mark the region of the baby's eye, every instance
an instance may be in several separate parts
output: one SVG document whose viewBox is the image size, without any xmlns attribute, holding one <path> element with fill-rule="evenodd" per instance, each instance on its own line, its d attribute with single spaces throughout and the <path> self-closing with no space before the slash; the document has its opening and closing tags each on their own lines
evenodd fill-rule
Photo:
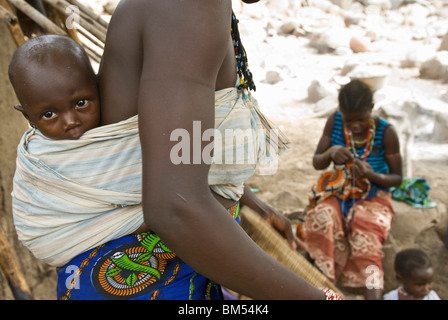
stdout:
<svg viewBox="0 0 448 320">
<path fill-rule="evenodd" d="M 50 111 L 48 111 L 44 113 L 43 112 L 42 117 L 46 119 L 50 119 L 54 117 L 55 115 L 55 113 Z"/>
<path fill-rule="evenodd" d="M 81 107 L 81 108 L 86 106 L 87 105 L 87 101 L 86 99 L 83 99 L 79 100 L 76 104 L 77 107 Z"/>
</svg>

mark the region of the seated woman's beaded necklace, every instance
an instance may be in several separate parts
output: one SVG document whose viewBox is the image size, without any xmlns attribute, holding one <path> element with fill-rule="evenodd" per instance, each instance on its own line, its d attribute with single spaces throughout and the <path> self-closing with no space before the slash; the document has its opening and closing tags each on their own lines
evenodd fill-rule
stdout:
<svg viewBox="0 0 448 320">
<path fill-rule="evenodd" d="M 373 148 L 376 129 L 375 118 L 372 116 L 370 119 L 367 131 L 367 136 L 365 140 L 357 142 L 354 139 L 352 132 L 344 124 L 344 129 L 346 137 L 346 147 L 351 151 L 355 158 L 365 161 L 367 161 L 367 158 Z M 356 145 L 360 145 L 364 144 L 365 142 L 365 147 L 364 154 L 360 156 L 356 150 Z"/>
</svg>

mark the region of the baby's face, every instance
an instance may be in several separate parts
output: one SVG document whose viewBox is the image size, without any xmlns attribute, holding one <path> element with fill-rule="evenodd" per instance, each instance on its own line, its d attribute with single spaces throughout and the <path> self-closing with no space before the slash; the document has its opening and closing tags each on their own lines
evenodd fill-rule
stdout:
<svg viewBox="0 0 448 320">
<path fill-rule="evenodd" d="M 26 88 L 21 90 L 21 98 L 22 106 L 28 117 L 29 122 L 38 128 L 45 136 L 55 139 L 79 139 L 85 132 L 98 126 L 100 122 L 100 102 L 98 89 L 95 77 L 84 69 L 75 66 L 71 67 L 61 67 L 45 68 L 31 65 L 29 71 L 31 74 Z"/>
<path fill-rule="evenodd" d="M 429 293 L 432 288 L 432 283 L 434 275 L 434 271 L 432 267 L 425 269 L 417 269 L 409 273 L 410 274 L 403 278 L 403 287 L 405 291 L 413 296 L 418 299 L 422 299 L 424 297 Z"/>
</svg>

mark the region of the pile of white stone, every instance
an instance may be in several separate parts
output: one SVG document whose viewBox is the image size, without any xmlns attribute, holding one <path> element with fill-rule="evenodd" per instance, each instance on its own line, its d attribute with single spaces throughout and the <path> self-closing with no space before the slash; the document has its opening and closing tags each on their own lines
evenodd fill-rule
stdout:
<svg viewBox="0 0 448 320">
<path fill-rule="evenodd" d="M 234 5 L 240 16 L 258 21 L 258 29 L 251 27 L 242 31 L 247 38 L 258 39 L 269 42 L 271 37 L 283 37 L 296 38 L 301 44 L 310 47 L 324 62 L 327 56 L 339 57 L 342 65 L 328 69 L 328 79 L 304 77 L 300 81 L 307 81 L 307 99 L 316 116 L 325 116 L 337 107 L 337 92 L 341 85 L 354 78 L 360 78 L 370 84 L 375 90 L 376 112 L 390 120 L 396 127 L 402 143 L 402 152 L 405 157 L 407 174 L 412 175 L 411 159 L 448 157 L 448 94 L 446 90 L 448 79 L 448 1 L 427 1 L 371 0 L 358 1 L 344 0 L 266 0 L 254 5 Z M 283 61 L 278 65 L 266 70 L 263 82 L 284 89 L 286 85 L 281 83 L 288 80 L 288 74 L 293 73 L 293 60 L 285 69 L 284 65 L 288 65 L 288 61 Z M 388 79 L 401 70 L 414 72 L 414 85 L 418 86 L 417 78 L 425 82 L 426 87 L 434 84 L 434 89 L 429 91 L 422 87 L 388 85 Z"/>
</svg>

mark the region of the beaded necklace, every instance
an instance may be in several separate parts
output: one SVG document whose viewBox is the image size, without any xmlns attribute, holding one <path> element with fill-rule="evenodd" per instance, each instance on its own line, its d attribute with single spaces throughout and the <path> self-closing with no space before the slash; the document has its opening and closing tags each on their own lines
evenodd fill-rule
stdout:
<svg viewBox="0 0 448 320">
<path fill-rule="evenodd" d="M 367 158 L 373 148 L 376 128 L 374 117 L 372 116 L 370 119 L 367 131 L 367 137 L 365 141 L 366 144 L 364 154 L 361 156 L 357 154 L 355 143 L 352 132 L 344 125 L 344 129 L 346 137 L 346 147 L 352 152 L 355 157 L 356 158 L 367 162 Z"/>
<path fill-rule="evenodd" d="M 369 122 L 367 130 L 367 136 L 365 140 L 366 145 L 365 147 L 364 154 L 361 156 L 357 154 L 354 138 L 352 132 L 344 124 L 344 130 L 346 138 L 346 147 L 351 151 L 355 158 L 359 159 L 367 163 L 367 158 L 373 148 L 376 128 L 375 121 L 373 116 L 371 116 Z M 345 219 L 347 225 L 350 229 L 351 220 L 352 221 L 356 210 L 352 210 L 356 205 L 356 201 L 354 202 L 352 207 L 349 211 L 347 216 Z M 352 186 L 356 185 L 354 174 L 351 181 Z M 344 213 L 346 204 L 344 200 L 342 203 L 342 209 Z M 352 198 L 353 202 L 356 198 Z"/>
<path fill-rule="evenodd" d="M 245 49 L 241 41 L 238 25 L 239 22 L 232 10 L 231 29 L 231 34 L 233 42 L 236 62 L 237 64 L 237 72 L 240 82 L 237 88 L 243 92 L 243 98 L 249 98 L 249 90 L 256 91 L 256 88 L 251 71 L 249 69 L 248 61 Z M 249 108 L 253 108 L 260 118 L 265 132 L 268 143 L 277 148 L 278 151 L 289 148 L 289 139 L 272 123 L 267 119 L 253 103 L 250 103 L 251 107 Z"/>
<path fill-rule="evenodd" d="M 248 64 L 246 52 L 241 42 L 238 26 L 238 20 L 232 11 L 231 33 L 234 46 L 235 53 L 235 57 L 237 62 L 237 72 L 240 80 L 240 84 L 237 89 L 248 89 L 256 91 L 256 87 L 254 83 L 252 78 L 252 74 L 249 69 Z"/>
</svg>

